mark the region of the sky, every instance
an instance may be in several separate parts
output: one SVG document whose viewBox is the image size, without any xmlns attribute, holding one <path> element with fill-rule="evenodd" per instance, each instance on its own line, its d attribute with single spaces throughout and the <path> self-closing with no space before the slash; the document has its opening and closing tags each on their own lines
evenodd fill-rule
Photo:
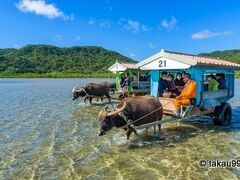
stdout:
<svg viewBox="0 0 240 180">
<path fill-rule="evenodd" d="M 217 50 L 236 49 L 240 49 L 240 1 L 236 0 L 162 0 L 73 0 L 1 0 L 0 5 L 0 48 L 20 48 L 28 44 L 48 44 L 61 47 L 82 46 L 94 45 L 95 46 L 101 46 L 107 49 L 116 51 L 133 59 L 140 61 L 158 52 L 162 49 L 186 53 L 197 54 L 203 52 L 209 52 Z"/>
</svg>

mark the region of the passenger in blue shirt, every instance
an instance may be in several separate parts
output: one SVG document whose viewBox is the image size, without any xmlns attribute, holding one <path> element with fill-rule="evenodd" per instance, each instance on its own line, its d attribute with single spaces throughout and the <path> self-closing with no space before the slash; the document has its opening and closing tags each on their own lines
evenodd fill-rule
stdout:
<svg viewBox="0 0 240 180">
<path fill-rule="evenodd" d="M 162 72 L 160 80 L 159 78 L 159 83 L 158 90 L 159 96 L 162 96 L 164 92 L 165 93 L 169 91 L 168 86 L 167 77 L 168 73 L 164 71 L 165 72 Z"/>
<path fill-rule="evenodd" d="M 226 85 L 225 74 L 221 73 L 217 73 L 215 77 L 216 77 L 216 81 L 217 80 L 219 84 L 218 89 L 226 89 Z"/>
</svg>

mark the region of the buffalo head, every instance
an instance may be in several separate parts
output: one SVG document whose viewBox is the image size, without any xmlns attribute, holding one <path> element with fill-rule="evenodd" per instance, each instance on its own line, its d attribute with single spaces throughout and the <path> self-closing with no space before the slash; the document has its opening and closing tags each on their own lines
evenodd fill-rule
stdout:
<svg viewBox="0 0 240 180">
<path fill-rule="evenodd" d="M 121 117 L 117 114 L 121 112 L 126 108 L 126 102 L 123 102 L 123 106 L 119 108 L 117 108 L 113 111 L 108 111 L 108 106 L 105 106 L 99 113 L 99 119 L 100 123 L 98 135 L 101 136 L 105 134 L 106 134 L 106 132 L 113 128 L 113 127 L 117 125 L 116 124 L 119 118 L 123 119 L 121 118 L 123 117 Z"/>
<path fill-rule="evenodd" d="M 72 91 L 73 95 L 72 100 L 75 100 L 80 97 L 84 97 L 86 94 L 85 90 L 84 89 L 84 88 L 79 89 L 75 87 L 74 87 Z"/>
</svg>

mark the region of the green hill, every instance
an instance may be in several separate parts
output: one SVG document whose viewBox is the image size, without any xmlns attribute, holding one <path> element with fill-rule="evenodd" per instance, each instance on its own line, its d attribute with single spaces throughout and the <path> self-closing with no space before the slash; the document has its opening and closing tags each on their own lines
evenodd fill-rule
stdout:
<svg viewBox="0 0 240 180">
<path fill-rule="evenodd" d="M 120 54 L 116 52 L 107 50 L 101 47 L 93 46 L 78 46 L 67 48 L 61 48 L 53 46 L 47 45 L 28 45 L 24 47 L 19 49 L 6 48 L 8 49 L 0 49 L 0 77 L 35 77 L 33 76 L 48 77 L 81 77 L 82 75 L 89 76 L 94 76 L 94 74 L 102 74 L 103 77 L 105 73 L 109 74 L 107 71 L 108 67 L 117 61 L 122 62 L 134 62 L 133 60 Z"/>
<path fill-rule="evenodd" d="M 233 62 L 238 63 L 240 64 L 240 50 L 238 49 L 233 49 L 235 50 L 230 50 L 218 51 L 214 51 L 210 53 L 202 53 L 199 55 L 213 57 L 217 57 L 221 59 Z"/>
<path fill-rule="evenodd" d="M 213 57 L 217 57 L 221 59 L 233 62 L 240 64 L 240 49 L 233 49 L 235 50 L 230 50 L 218 51 L 214 51 L 210 53 L 202 53 L 199 55 Z M 237 71 L 236 73 L 236 77 L 240 77 L 240 71 Z"/>
<path fill-rule="evenodd" d="M 116 52 L 107 50 L 101 47 L 93 46 L 77 46 L 66 48 L 61 48 L 49 45 L 28 45 L 24 47 L 19 49 L 8 48 L 4 49 L 0 49 L 0 77 L 108 77 L 113 75 L 107 71 L 108 67 L 113 64 L 117 60 L 120 62 L 135 62 L 135 61 Z M 204 56 L 215 57 L 233 62 L 240 63 L 240 50 L 235 49 L 235 50 L 216 51 L 209 53 L 201 53 L 200 55 Z M 240 70 L 237 75 L 240 76 Z"/>
</svg>

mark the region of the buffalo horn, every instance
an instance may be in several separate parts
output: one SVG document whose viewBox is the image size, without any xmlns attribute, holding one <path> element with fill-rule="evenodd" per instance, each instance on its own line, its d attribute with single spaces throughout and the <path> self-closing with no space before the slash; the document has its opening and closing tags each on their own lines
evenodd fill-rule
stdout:
<svg viewBox="0 0 240 180">
<path fill-rule="evenodd" d="M 99 119 L 100 121 L 106 117 L 107 116 L 107 112 L 108 106 L 107 104 L 105 107 L 100 110 L 99 115 Z"/>
<path fill-rule="evenodd" d="M 73 93 L 76 92 L 77 89 L 75 85 L 72 90 Z"/>
<path fill-rule="evenodd" d="M 123 111 L 126 107 L 127 104 L 124 100 L 123 105 L 123 106 L 119 108 L 116 108 L 116 110 L 111 112 L 108 112 L 106 116 L 111 116 Z"/>
<path fill-rule="evenodd" d="M 83 88 L 79 89 L 76 87 L 74 87 L 72 91 L 74 93 L 75 92 L 79 92 L 83 90 Z"/>
</svg>

